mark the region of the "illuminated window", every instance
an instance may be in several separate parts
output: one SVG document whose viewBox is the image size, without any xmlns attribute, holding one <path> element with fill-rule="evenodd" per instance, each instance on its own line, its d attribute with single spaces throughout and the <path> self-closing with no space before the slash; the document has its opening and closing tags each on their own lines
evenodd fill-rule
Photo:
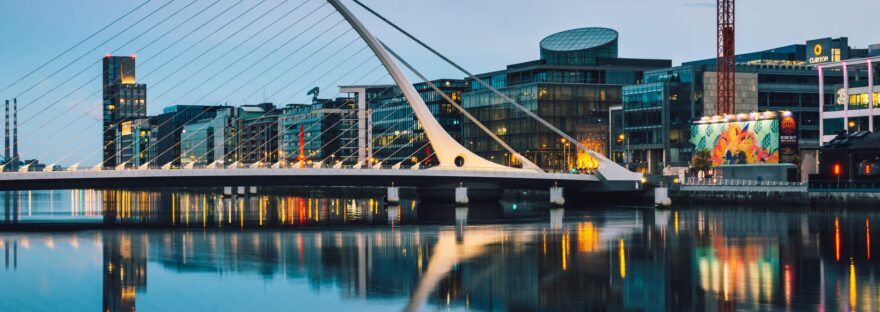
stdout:
<svg viewBox="0 0 880 312">
<path fill-rule="evenodd" d="M 831 51 L 831 61 L 834 62 L 839 62 L 841 59 L 841 50 L 838 48 L 832 48 Z"/>
</svg>

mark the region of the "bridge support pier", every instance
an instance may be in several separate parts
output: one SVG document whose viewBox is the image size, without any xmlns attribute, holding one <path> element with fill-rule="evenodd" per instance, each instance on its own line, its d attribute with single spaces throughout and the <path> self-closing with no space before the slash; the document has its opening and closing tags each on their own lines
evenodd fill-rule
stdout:
<svg viewBox="0 0 880 312">
<path fill-rule="evenodd" d="M 386 199 L 386 203 L 391 204 L 396 204 L 400 202 L 399 193 L 399 187 L 392 186 L 387 188 Z"/>
<path fill-rule="evenodd" d="M 458 204 L 463 205 L 467 205 L 469 202 L 468 194 L 468 190 L 467 187 L 461 186 L 460 186 L 455 189 L 455 203 Z"/>
<path fill-rule="evenodd" d="M 561 187 L 555 186 L 550 188 L 550 203 L 557 206 L 563 206 L 565 203 L 564 195 L 563 194 L 563 188 Z"/>
</svg>

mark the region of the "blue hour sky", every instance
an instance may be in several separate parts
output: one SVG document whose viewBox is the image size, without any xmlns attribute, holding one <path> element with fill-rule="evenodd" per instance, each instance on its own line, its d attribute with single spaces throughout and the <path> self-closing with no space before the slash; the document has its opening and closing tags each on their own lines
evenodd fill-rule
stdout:
<svg viewBox="0 0 880 312">
<path fill-rule="evenodd" d="M 306 93 L 313 85 L 322 87 L 322 96 L 335 96 L 339 84 L 364 84 L 390 81 L 345 24 L 330 28 L 339 20 L 321 0 L 264 0 L 245 0 L 233 7 L 237 0 L 151 0 L 139 10 L 0 94 L 0 100 L 20 95 L 21 150 L 24 158 L 39 158 L 46 162 L 95 164 L 100 159 L 100 78 L 100 59 L 105 53 L 138 54 L 138 81 L 148 85 L 148 113 L 155 114 L 171 104 L 243 104 L 265 100 L 281 104 L 307 101 Z M 714 56 L 715 27 L 714 2 L 695 0 L 539 0 L 456 0 L 434 1 L 392 0 L 363 0 L 364 2 L 475 73 L 503 69 L 506 65 L 537 59 L 539 41 L 546 36 L 566 29 L 594 26 L 608 27 L 620 31 L 620 57 L 673 59 L 674 64 Z M 0 90 L 147 0 L 14 1 L 0 1 Z M 746 52 L 767 49 L 824 37 L 849 37 L 850 45 L 861 48 L 880 41 L 870 26 L 880 8 L 880 1 L 868 0 L 741 0 L 737 2 L 737 52 Z M 431 78 L 461 78 L 461 74 L 423 51 L 347 0 L 346 4 L 383 40 Z M 135 23 L 154 9 L 157 13 Z M 287 28 L 301 17 L 301 23 Z"/>
</svg>

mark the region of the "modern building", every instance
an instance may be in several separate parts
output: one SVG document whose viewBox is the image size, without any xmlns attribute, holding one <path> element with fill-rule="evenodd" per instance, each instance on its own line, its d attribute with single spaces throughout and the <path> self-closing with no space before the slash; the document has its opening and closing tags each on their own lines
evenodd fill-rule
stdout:
<svg viewBox="0 0 880 312">
<path fill-rule="evenodd" d="M 136 56 L 112 56 L 108 54 L 103 60 L 103 145 L 103 167 L 116 167 L 117 163 L 117 148 L 120 145 L 116 143 L 117 127 L 124 121 L 146 117 L 147 95 L 146 85 L 136 83 Z"/>
<path fill-rule="evenodd" d="M 357 131 L 357 143 L 358 149 L 356 162 L 365 165 L 372 160 L 373 141 L 372 136 L 372 117 L 371 106 L 375 101 L 386 98 L 390 95 L 397 95 L 401 93 L 399 89 L 394 85 L 357 85 L 353 86 L 340 86 L 340 93 L 347 93 L 349 98 L 353 99 L 357 108 L 357 116 L 358 120 Z"/>
<path fill-rule="evenodd" d="M 671 67 L 671 60 L 641 59 L 627 59 L 618 57 L 618 33 L 612 29 L 602 28 L 580 28 L 561 32 L 543 39 L 540 44 L 541 59 L 529 62 L 511 65 L 504 70 L 477 75 L 482 80 L 565 132 L 571 134 L 577 133 L 579 127 L 599 121 L 607 124 L 610 107 L 622 104 L 622 90 L 624 86 L 637 84 L 643 81 L 645 71 Z M 569 170 L 573 169 L 588 170 L 592 168 L 574 168 L 574 165 L 596 163 L 588 160 L 567 161 L 578 156 L 577 150 L 565 147 L 572 142 L 566 142 L 557 134 L 516 108 L 478 82 L 469 80 L 471 90 L 462 95 L 463 106 L 480 121 L 515 150 L 544 169 Z M 504 165 L 517 165 L 517 160 L 475 124 L 464 119 L 462 131 L 462 141 L 465 146 L 479 155 Z"/>
<path fill-rule="evenodd" d="M 633 170 L 656 174 L 664 173 L 664 168 L 673 170 L 689 166 L 695 150 L 690 143 L 691 122 L 705 116 L 715 115 L 715 58 L 684 63 L 677 67 L 646 72 L 644 83 L 623 88 L 623 104 L 619 113 L 619 126 L 612 125 L 612 158 Z M 748 114 L 755 112 L 790 112 L 797 124 L 797 137 L 800 153 L 802 177 L 816 172 L 817 152 L 820 141 L 820 85 L 815 66 L 810 64 L 822 61 L 867 54 L 867 50 L 848 48 L 846 38 L 825 38 L 763 51 L 736 55 L 736 114 Z M 829 93 L 834 91 L 833 84 L 842 84 L 844 75 L 839 71 L 828 71 L 824 77 L 823 96 L 826 103 L 832 99 Z"/>
<path fill-rule="evenodd" d="M 149 165 L 161 167 L 168 166 L 175 168 L 181 167 L 181 135 L 186 124 L 214 118 L 217 111 L 226 108 L 225 106 L 178 105 L 166 107 L 160 115 L 156 116 L 157 129 L 156 138 L 156 155 Z"/>
<path fill-rule="evenodd" d="M 136 168 L 146 164 L 152 159 L 156 158 L 156 150 L 155 145 L 157 138 L 158 126 L 156 117 L 146 117 L 142 118 L 136 118 L 123 121 L 120 124 L 115 130 L 116 136 L 115 140 L 116 144 L 116 156 L 115 163 L 118 165 L 124 165 L 127 167 Z"/>
<path fill-rule="evenodd" d="M 844 62 L 825 63 L 817 66 L 821 72 L 817 72 L 824 85 L 830 85 L 831 91 L 830 95 L 827 86 L 820 89 L 825 94 L 821 107 L 821 140 L 823 144 L 834 140 L 841 132 L 852 133 L 863 131 L 877 132 L 880 128 L 880 87 L 875 76 L 880 66 L 880 56 L 858 59 L 851 59 Z M 829 79 L 829 75 L 842 75 L 847 78 L 838 80 Z"/>
<path fill-rule="evenodd" d="M 278 118 L 278 128 L 279 134 L 278 145 L 281 151 L 282 159 L 289 164 L 295 164 L 301 161 L 324 162 L 336 165 L 337 160 L 350 165 L 358 161 L 359 139 L 358 124 L 358 111 L 355 99 L 349 98 L 338 98 L 333 100 L 327 99 L 314 99 L 312 104 L 292 104 L 285 107 L 282 114 Z"/>
<path fill-rule="evenodd" d="M 235 160 L 235 142 L 234 138 L 237 108 L 225 107 L 216 111 L 213 118 L 209 118 L 184 125 L 182 132 L 180 145 L 181 165 L 185 167 L 190 166 L 207 166 L 215 163 L 222 164 L 232 164 Z"/>
<path fill-rule="evenodd" d="M 416 163 L 426 166 L 432 165 L 432 159 L 424 159 L 433 156 L 426 135 L 409 104 L 400 92 L 399 88 L 394 87 L 391 92 L 387 92 L 381 96 L 373 99 L 369 105 L 370 113 L 372 145 L 371 150 L 372 157 L 389 165 L 395 165 L 410 166 Z M 460 141 L 462 137 L 462 114 L 443 95 L 436 91 L 426 82 L 413 84 L 415 88 L 443 129 L 455 139 Z M 456 103 L 461 104 L 462 94 L 470 90 L 469 81 L 457 79 L 440 79 L 431 81 L 434 86 Z"/>
<path fill-rule="evenodd" d="M 239 108 L 239 113 L 235 121 L 235 161 L 245 165 L 251 165 L 259 162 L 260 163 L 269 166 L 279 161 L 279 151 L 278 140 L 279 134 L 278 119 L 281 112 L 271 103 L 263 103 L 255 105 L 244 105 Z"/>
</svg>

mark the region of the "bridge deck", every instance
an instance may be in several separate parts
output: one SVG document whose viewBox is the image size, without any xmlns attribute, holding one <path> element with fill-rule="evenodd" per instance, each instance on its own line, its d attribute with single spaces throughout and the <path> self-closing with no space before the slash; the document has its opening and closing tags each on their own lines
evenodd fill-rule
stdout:
<svg viewBox="0 0 880 312">
<path fill-rule="evenodd" d="M 411 187 L 429 187 L 460 183 L 471 184 L 490 184 L 505 188 L 516 188 L 545 190 L 554 185 L 565 187 L 575 190 L 587 189 L 598 190 L 607 186 L 596 175 L 512 171 L 474 170 L 345 169 L 323 168 L 283 168 L 279 169 L 247 168 L 238 169 L 187 169 L 165 170 L 106 170 L 102 171 L 94 170 L 39 172 L 9 172 L 0 174 L 0 190 L 95 188 L 177 187 L 192 186 L 212 187 L 217 186 L 388 186 L 392 184 Z M 626 188 L 633 191 L 633 186 L 628 183 Z"/>
</svg>

